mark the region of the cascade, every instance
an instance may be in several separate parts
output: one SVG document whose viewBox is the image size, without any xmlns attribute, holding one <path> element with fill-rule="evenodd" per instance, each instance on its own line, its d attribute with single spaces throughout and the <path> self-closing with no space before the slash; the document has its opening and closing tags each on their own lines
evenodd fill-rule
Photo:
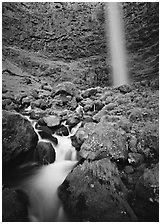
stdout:
<svg viewBox="0 0 161 224">
<path fill-rule="evenodd" d="M 27 195 L 29 200 L 29 204 L 28 211 L 29 220 L 35 222 L 39 221 L 44 222 L 56 221 L 60 222 L 64 221 L 68 221 L 68 219 L 61 202 L 58 196 L 57 191 L 58 187 L 62 184 L 66 177 L 69 173 L 76 165 L 78 163 L 77 158 L 77 154 L 75 149 L 72 145 L 71 140 L 71 136 L 75 135 L 81 124 L 81 122 L 73 128 L 68 136 L 60 136 L 54 133 L 52 136 L 57 138 L 58 144 L 53 143 L 52 141 L 47 139 L 43 139 L 40 135 L 36 127 L 36 121 L 31 119 L 27 116 L 25 116 L 31 123 L 34 129 L 38 136 L 38 140 L 41 141 L 50 142 L 56 151 L 56 158 L 54 163 L 40 167 L 35 173 L 27 178 L 20 184 L 19 189 L 23 190 Z"/>
</svg>

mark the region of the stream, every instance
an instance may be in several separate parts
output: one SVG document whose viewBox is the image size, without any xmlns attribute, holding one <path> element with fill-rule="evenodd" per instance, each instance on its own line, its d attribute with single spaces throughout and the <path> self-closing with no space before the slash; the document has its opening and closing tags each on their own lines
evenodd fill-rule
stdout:
<svg viewBox="0 0 161 224">
<path fill-rule="evenodd" d="M 50 139 L 46 139 L 41 137 L 37 128 L 37 123 L 35 120 L 31 120 L 28 116 L 25 116 L 31 123 L 34 129 L 38 136 L 38 141 L 50 142 L 55 150 L 56 156 L 54 163 L 42 166 L 38 169 L 34 175 L 30 176 L 22 182 L 20 187 L 27 195 L 29 199 L 28 214 L 29 220 L 35 222 L 42 222 L 47 221 L 45 222 L 55 221 L 60 222 L 69 221 L 66 215 L 61 202 L 58 196 L 57 191 L 58 187 L 62 184 L 66 177 L 69 173 L 76 165 L 78 163 L 77 158 L 77 153 L 75 149 L 72 145 L 71 138 L 77 131 L 81 125 L 81 122 L 71 129 L 68 136 L 62 136 L 55 134 L 51 135 L 58 140 L 57 144 Z M 65 126 L 69 129 L 64 123 Z"/>
</svg>

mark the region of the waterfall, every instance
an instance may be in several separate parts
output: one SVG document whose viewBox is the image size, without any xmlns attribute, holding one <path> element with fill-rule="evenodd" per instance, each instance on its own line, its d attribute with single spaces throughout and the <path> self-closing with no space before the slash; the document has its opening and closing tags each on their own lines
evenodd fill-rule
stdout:
<svg viewBox="0 0 161 224">
<path fill-rule="evenodd" d="M 107 40 L 107 42 L 110 48 L 112 64 L 112 81 L 114 86 L 118 86 L 123 84 L 127 84 L 129 83 L 127 67 L 127 59 L 125 47 L 125 36 L 122 12 L 122 9 L 120 3 L 116 2 L 110 2 L 105 4 L 106 12 L 106 28 L 107 36 L 108 36 L 109 33 L 109 41 L 107 37 Z"/>
<path fill-rule="evenodd" d="M 80 127 L 81 123 L 80 123 L 73 128 L 68 136 L 61 136 L 54 134 L 52 136 L 57 138 L 59 144 L 55 144 L 51 141 L 47 139 L 42 139 L 36 127 L 36 121 L 31 120 L 28 116 L 25 116 L 31 123 L 34 129 L 38 136 L 39 141 L 50 142 L 56 151 L 56 159 L 54 163 L 47 165 L 45 165 L 36 170 L 34 174 L 27 178 L 20 184 L 19 188 L 23 190 L 27 195 L 29 200 L 28 215 L 30 221 L 37 222 L 37 221 L 44 222 L 56 221 L 59 222 L 68 221 L 67 215 L 66 215 L 61 202 L 58 196 L 57 191 L 58 187 L 62 184 L 66 177 L 69 173 L 74 167 L 77 163 L 77 154 L 75 149 L 72 145 L 71 139 L 70 137 L 74 135 Z"/>
</svg>

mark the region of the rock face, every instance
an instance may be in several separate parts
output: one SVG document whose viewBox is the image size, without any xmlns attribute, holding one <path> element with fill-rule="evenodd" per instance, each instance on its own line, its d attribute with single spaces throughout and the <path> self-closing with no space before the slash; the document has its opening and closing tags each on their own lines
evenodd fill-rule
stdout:
<svg viewBox="0 0 161 224">
<path fill-rule="evenodd" d="M 24 153 L 27 152 L 34 150 L 36 146 L 38 138 L 32 126 L 28 120 L 18 113 L 11 112 L 7 111 L 3 111 L 2 116 L 3 114 L 2 121 L 2 130 L 3 134 L 2 137 L 2 148 L 3 146 L 2 157 L 3 163 L 6 163 L 14 160 L 19 156 Z"/>
<path fill-rule="evenodd" d="M 7 189 L 7 188 L 3 190 L 2 195 L 2 199 L 3 203 L 2 204 L 3 208 L 2 213 L 2 221 L 5 222 L 17 222 L 21 221 L 22 222 L 26 222 L 28 221 L 27 216 L 27 207 L 17 193 L 17 192 L 11 189 Z"/>
<path fill-rule="evenodd" d="M 59 195 L 64 205 L 65 210 L 70 217 L 74 221 L 91 221 L 98 222 L 102 221 L 106 222 L 110 221 L 136 221 L 137 219 L 134 213 L 130 207 L 126 200 L 126 189 L 118 175 L 118 171 L 114 164 L 108 159 L 102 159 L 102 160 L 91 162 L 86 161 L 81 165 L 77 166 L 73 171 L 73 172 L 69 174 L 67 178 L 64 182 L 59 188 Z"/>
</svg>

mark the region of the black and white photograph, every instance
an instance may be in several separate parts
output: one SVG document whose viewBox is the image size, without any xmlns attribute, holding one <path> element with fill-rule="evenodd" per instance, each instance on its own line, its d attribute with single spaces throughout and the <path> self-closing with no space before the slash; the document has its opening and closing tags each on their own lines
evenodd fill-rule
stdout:
<svg viewBox="0 0 161 224">
<path fill-rule="evenodd" d="M 2 222 L 159 222 L 159 2 L 145 2 L 141 1 L 133 2 L 94 1 L 84 2 L 57 2 L 1 1 L 2 15 L 2 81 L 2 161 Z"/>
</svg>

